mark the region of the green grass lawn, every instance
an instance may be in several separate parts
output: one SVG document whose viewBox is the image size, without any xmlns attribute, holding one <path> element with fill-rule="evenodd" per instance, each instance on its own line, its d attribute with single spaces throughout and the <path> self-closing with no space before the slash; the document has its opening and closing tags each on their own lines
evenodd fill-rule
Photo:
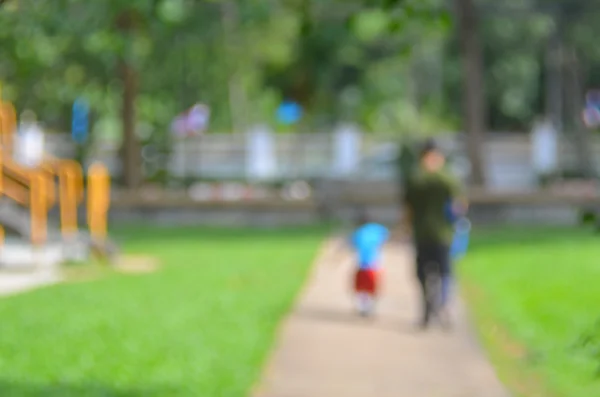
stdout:
<svg viewBox="0 0 600 397">
<path fill-rule="evenodd" d="M 158 272 L 142 275 L 109 274 L 96 281 L 59 285 L 0 300 L 0 397 L 109 397 L 181 397 L 244 397 L 258 378 L 278 324 L 289 308 L 304 279 L 326 229 L 308 229 L 263 231 L 257 230 L 157 229 L 148 227 L 124 230 L 116 235 L 128 252 L 153 255 L 161 260 L 162 266 Z"/>
<path fill-rule="evenodd" d="M 460 269 L 463 286 L 479 326 L 480 334 L 498 369 L 500 376 L 519 395 L 525 397 L 585 397 L 600 396 L 600 327 L 594 327 L 600 318 L 600 236 L 583 229 L 557 230 L 506 229 L 497 231 L 476 231 L 471 249 Z M 583 347 L 581 340 L 587 335 L 592 336 L 591 344 Z"/>
</svg>

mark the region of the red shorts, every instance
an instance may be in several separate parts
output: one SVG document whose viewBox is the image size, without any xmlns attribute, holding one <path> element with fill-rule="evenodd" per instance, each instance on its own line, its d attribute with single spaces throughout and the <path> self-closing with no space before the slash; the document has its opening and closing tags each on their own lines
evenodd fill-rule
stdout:
<svg viewBox="0 0 600 397">
<path fill-rule="evenodd" d="M 377 294 L 378 290 L 379 271 L 374 269 L 359 269 L 355 275 L 354 286 L 356 292 L 364 292 L 372 294 Z"/>
</svg>

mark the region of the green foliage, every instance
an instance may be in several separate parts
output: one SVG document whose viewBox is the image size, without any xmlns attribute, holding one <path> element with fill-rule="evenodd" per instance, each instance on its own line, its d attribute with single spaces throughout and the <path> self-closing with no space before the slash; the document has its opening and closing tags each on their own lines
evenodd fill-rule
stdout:
<svg viewBox="0 0 600 397">
<path fill-rule="evenodd" d="M 390 21 L 390 17 L 388 13 L 381 9 L 367 9 L 358 14 L 354 20 L 353 29 L 357 37 L 361 40 L 367 42 L 375 40 L 381 37 L 387 33 Z"/>
<path fill-rule="evenodd" d="M 189 15 L 190 3 L 183 0 L 162 0 L 158 7 L 158 14 L 161 19 L 165 22 L 173 24 L 178 24 L 183 22 Z"/>
<path fill-rule="evenodd" d="M 579 216 L 579 223 L 584 226 L 594 225 L 597 221 L 597 216 L 596 212 L 592 209 L 585 209 L 580 211 Z"/>
<path fill-rule="evenodd" d="M 194 2 L 183 0 L 146 0 L 91 2 L 76 0 L 41 2 L 34 0 L 16 0 L 0 11 L 0 79 L 5 83 L 4 96 L 16 102 L 18 109 L 32 108 L 55 129 L 67 129 L 69 124 L 69 106 L 80 95 L 86 96 L 101 121 L 120 114 L 121 89 L 118 62 L 122 59 L 135 66 L 139 75 L 140 97 L 137 104 L 139 118 L 165 133 L 172 116 L 198 101 L 208 103 L 212 109 L 212 127 L 216 132 L 232 129 L 234 114 L 242 113 L 242 123 L 273 122 L 276 106 L 285 96 L 303 103 L 307 114 L 304 128 L 314 128 L 320 120 L 364 122 L 403 104 L 406 91 L 395 82 L 403 80 L 396 74 L 410 62 L 410 37 L 443 37 L 447 32 L 447 15 L 435 16 L 426 10 L 437 5 L 408 1 L 388 3 L 385 8 L 363 8 L 364 0 L 342 2 L 330 0 L 311 5 L 307 2 L 271 2 L 267 0 Z M 133 21 L 127 33 L 122 29 L 125 16 Z M 240 95 L 232 101 L 231 85 L 239 87 Z M 367 123 L 374 128 L 384 128 L 378 123 Z"/>
<path fill-rule="evenodd" d="M 576 347 L 582 350 L 587 353 L 590 357 L 598 363 L 596 374 L 597 377 L 600 377 L 600 321 L 597 321 L 594 325 L 581 336 L 580 340 L 576 343 Z"/>
<path fill-rule="evenodd" d="M 32 107 L 53 129 L 68 130 L 70 105 L 77 96 L 86 95 L 100 119 L 120 115 L 121 92 L 118 62 L 124 59 L 137 68 L 139 84 L 138 117 L 164 135 L 173 116 L 198 101 L 211 105 L 213 131 L 223 131 L 257 122 L 274 123 L 275 108 L 283 98 L 293 99 L 304 105 L 306 116 L 301 128 L 313 131 L 340 121 L 358 122 L 370 130 L 430 132 L 455 128 L 462 112 L 460 99 L 463 91 L 459 56 L 450 12 L 442 0 L 397 0 L 370 2 L 363 0 L 282 1 L 258 0 L 220 0 L 216 1 L 162 0 L 101 1 L 65 0 L 57 1 L 11 0 L 0 9 L 0 79 L 4 84 L 4 95 L 17 103 L 19 110 Z M 596 65 L 600 57 L 594 42 L 598 28 L 592 6 L 581 2 L 570 6 L 557 18 L 542 1 L 512 2 L 500 5 L 490 0 L 481 1 L 481 38 L 485 51 L 486 86 L 492 129 L 526 129 L 532 118 L 544 111 L 544 80 L 547 40 L 555 25 L 562 20 L 565 45 L 577 50 L 591 84 L 600 84 Z M 119 28 L 127 15 L 133 24 L 128 33 Z M 490 10 L 514 10 L 493 14 Z"/>
<path fill-rule="evenodd" d="M 325 230 L 309 229 L 267 231 L 181 228 L 130 227 L 115 233 L 128 251 L 156 257 L 162 265 L 157 273 L 140 275 L 98 274 L 99 280 L 54 286 L 30 293 L 1 300 L 0 345 L 0 388 L 3 397 L 50 396 L 173 396 L 245 396 L 256 381 L 280 320 L 287 312 L 306 275 Z"/>
<path fill-rule="evenodd" d="M 599 365 L 598 348 L 598 327 L 590 327 L 599 316 L 589 307 L 600 299 L 600 293 L 595 283 L 590 281 L 598 278 L 598 259 L 600 252 L 598 237 L 587 228 L 564 228 L 536 229 L 522 227 L 497 230 L 474 230 L 470 252 L 460 268 L 463 285 L 478 321 L 480 332 L 502 379 L 520 396 L 549 395 L 580 397 L 597 395 L 600 390 L 597 375 Z"/>
</svg>

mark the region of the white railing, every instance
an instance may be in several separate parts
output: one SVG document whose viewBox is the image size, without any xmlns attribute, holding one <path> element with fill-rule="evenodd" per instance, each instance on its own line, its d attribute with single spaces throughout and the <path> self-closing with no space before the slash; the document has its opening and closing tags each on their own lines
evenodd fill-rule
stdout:
<svg viewBox="0 0 600 397">
<path fill-rule="evenodd" d="M 171 176 L 183 178 L 221 177 L 230 178 L 243 178 L 246 170 L 248 149 L 247 136 L 243 134 L 210 134 L 201 137 L 191 138 L 179 142 L 175 142 L 169 155 L 153 153 L 155 164 L 154 169 L 162 165 L 167 168 Z M 531 144 L 527 134 L 487 134 L 483 154 L 490 188 L 501 190 L 520 190 L 534 186 L 536 179 L 531 162 Z M 283 176 L 301 175 L 326 176 L 332 173 L 335 141 L 331 133 L 316 133 L 312 134 L 297 134 L 273 135 L 274 156 L 276 160 L 278 173 Z M 67 134 L 49 134 L 46 139 L 48 151 L 59 157 L 73 157 L 76 148 Z M 370 157 L 376 159 L 381 149 L 394 144 L 393 140 L 377 137 L 377 135 L 363 135 L 360 147 L 361 158 Z M 115 147 L 96 148 L 86 163 L 94 159 L 105 161 L 115 176 L 120 172 L 118 151 Z M 576 167 L 578 156 L 571 143 L 564 138 L 559 145 L 559 163 L 562 169 L 572 169 Z M 466 157 L 465 143 L 455 136 L 445 139 L 458 155 Z M 600 158 L 600 137 L 593 137 L 593 158 Z M 154 149 L 147 147 L 144 152 L 152 153 Z"/>
</svg>

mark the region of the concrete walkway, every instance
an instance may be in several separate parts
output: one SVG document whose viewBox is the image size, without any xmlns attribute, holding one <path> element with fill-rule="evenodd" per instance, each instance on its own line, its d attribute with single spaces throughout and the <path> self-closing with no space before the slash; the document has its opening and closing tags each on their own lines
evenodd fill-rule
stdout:
<svg viewBox="0 0 600 397">
<path fill-rule="evenodd" d="M 54 273 L 44 272 L 24 273 L 4 272 L 0 272 L 0 297 L 3 296 L 11 295 L 27 291 L 44 286 L 53 284 L 60 281 L 60 277 Z"/>
<path fill-rule="evenodd" d="M 62 244 L 49 244 L 40 249 L 33 248 L 30 243 L 17 239 L 9 239 L 5 241 L 3 246 L 0 250 L 0 296 L 16 294 L 47 285 L 53 284 L 60 281 L 59 265 L 64 259 L 64 250 Z"/>
<path fill-rule="evenodd" d="M 454 310 L 455 328 L 448 334 L 434 327 L 425 333 L 414 331 L 414 323 L 418 316 L 418 295 L 413 280 L 413 271 L 408 248 L 393 247 L 386 250 L 384 260 L 385 272 L 384 289 L 377 318 L 370 320 L 358 318 L 353 314 L 351 296 L 348 288 L 352 270 L 349 258 L 342 259 L 325 249 L 317 263 L 312 276 L 296 307 L 284 324 L 278 341 L 261 383 L 253 395 L 257 397 L 508 397 L 480 350 L 469 328 L 463 306 L 458 302 Z"/>
</svg>

